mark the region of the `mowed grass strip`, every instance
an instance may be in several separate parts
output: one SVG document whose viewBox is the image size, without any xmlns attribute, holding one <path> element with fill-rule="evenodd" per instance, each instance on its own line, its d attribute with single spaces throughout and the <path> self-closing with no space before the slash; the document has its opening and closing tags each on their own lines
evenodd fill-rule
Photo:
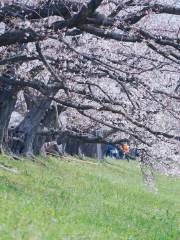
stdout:
<svg viewBox="0 0 180 240">
<path fill-rule="evenodd" d="M 82 240 L 116 240 L 176 240 L 180 239 L 180 225 L 179 212 L 180 206 L 179 202 L 180 196 L 179 186 L 180 180 L 173 177 L 157 176 L 157 183 L 159 191 L 156 193 L 150 192 L 143 184 L 139 167 L 136 162 L 114 161 L 107 165 L 84 164 L 74 161 L 67 162 L 60 159 L 51 158 L 47 159 L 39 159 L 47 165 L 45 166 L 27 161 L 13 161 L 4 156 L 0 156 L 0 163 L 16 168 L 21 172 L 16 174 L 0 169 L 0 240 L 7 240 L 15 239 L 32 240 Z"/>
</svg>

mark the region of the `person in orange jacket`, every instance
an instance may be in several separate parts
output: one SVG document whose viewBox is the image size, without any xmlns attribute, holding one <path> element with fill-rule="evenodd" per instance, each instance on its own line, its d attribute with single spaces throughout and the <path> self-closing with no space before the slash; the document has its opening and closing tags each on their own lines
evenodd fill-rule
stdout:
<svg viewBox="0 0 180 240">
<path fill-rule="evenodd" d="M 122 151 L 123 149 L 124 153 L 129 153 L 129 145 L 127 144 L 123 144 L 122 147 Z"/>
<path fill-rule="evenodd" d="M 127 159 L 129 162 L 129 156 L 128 158 L 129 150 L 129 145 L 126 143 L 124 143 L 121 148 L 123 153 L 123 159 Z"/>
</svg>

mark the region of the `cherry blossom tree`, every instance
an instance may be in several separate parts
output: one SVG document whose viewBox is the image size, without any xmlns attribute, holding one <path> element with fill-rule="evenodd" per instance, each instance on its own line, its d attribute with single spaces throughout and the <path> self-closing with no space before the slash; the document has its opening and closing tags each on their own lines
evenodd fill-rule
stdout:
<svg viewBox="0 0 180 240">
<path fill-rule="evenodd" d="M 82 1 L 4 1 L 0 10 L 1 30 L 0 41 L 1 66 L 0 87 L 0 150 L 31 156 L 39 152 L 43 144 L 48 139 L 71 137 L 88 142 L 118 143 L 123 139 L 127 139 L 143 150 L 143 157 L 141 161 L 157 168 L 175 168 L 179 160 L 180 140 L 180 107 L 180 84 L 179 80 L 180 48 L 180 28 L 179 24 L 180 6 L 177 2 L 155 1 L 104 1 L 100 0 Z M 20 102 L 24 105 L 23 120 L 13 129 L 7 130 L 12 113 Z M 96 128 L 107 127 L 103 137 L 93 136 L 93 132 Z M 60 122 L 63 115 L 66 123 Z"/>
</svg>

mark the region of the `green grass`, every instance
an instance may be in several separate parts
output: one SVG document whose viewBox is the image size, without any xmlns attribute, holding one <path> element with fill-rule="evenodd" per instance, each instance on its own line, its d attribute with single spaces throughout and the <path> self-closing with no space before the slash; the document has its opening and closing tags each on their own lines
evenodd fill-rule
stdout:
<svg viewBox="0 0 180 240">
<path fill-rule="evenodd" d="M 100 165 L 86 164 L 78 162 L 65 162 L 59 159 L 56 159 L 40 160 L 46 162 L 46 167 L 39 164 L 28 161 L 23 162 L 10 160 L 6 157 L 0 156 L 0 162 L 18 169 L 20 174 L 10 173 L 0 168 L 0 239 L 31 240 L 115 240 L 176 240 L 180 239 L 179 211 L 180 207 L 179 203 L 180 195 L 179 186 L 180 180 L 175 178 L 170 177 L 158 176 L 157 181 L 159 191 L 155 193 L 149 191 L 144 187 L 138 165 L 134 162 L 113 161 L 111 165 Z"/>
</svg>

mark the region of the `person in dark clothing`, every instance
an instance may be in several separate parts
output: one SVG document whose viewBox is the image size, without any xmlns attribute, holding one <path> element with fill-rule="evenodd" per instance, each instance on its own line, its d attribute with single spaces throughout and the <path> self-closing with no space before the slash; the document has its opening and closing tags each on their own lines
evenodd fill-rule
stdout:
<svg viewBox="0 0 180 240">
<path fill-rule="evenodd" d="M 106 152 L 106 156 L 108 156 L 112 158 L 116 158 L 117 159 L 119 157 L 118 150 L 117 148 L 110 144 L 108 144 L 108 147 Z"/>
</svg>

